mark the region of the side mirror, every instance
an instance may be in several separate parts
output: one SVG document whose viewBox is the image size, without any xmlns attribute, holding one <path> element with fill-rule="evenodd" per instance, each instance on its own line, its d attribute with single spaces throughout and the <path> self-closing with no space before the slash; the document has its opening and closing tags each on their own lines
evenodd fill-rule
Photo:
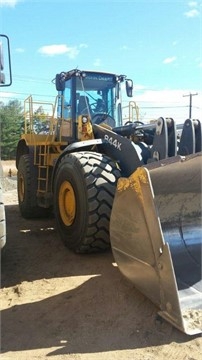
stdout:
<svg viewBox="0 0 202 360">
<path fill-rule="evenodd" d="M 56 90 L 59 91 L 64 91 L 65 89 L 65 80 L 61 73 L 60 74 L 56 74 L 55 82 Z"/>
<path fill-rule="evenodd" d="M 132 97 L 133 95 L 133 81 L 129 79 L 126 79 L 126 92 L 128 97 Z"/>
<path fill-rule="evenodd" d="M 1 72 L 0 73 L 0 86 L 2 86 L 6 83 L 5 82 L 5 74 Z M 2 84 L 3 84 L 3 85 L 2 85 Z"/>
<path fill-rule="evenodd" d="M 12 74 L 11 67 L 10 50 L 9 39 L 6 35 L 0 34 L 0 87 L 10 86 L 12 83 Z M 9 75 L 9 79 L 7 80 L 3 71 L 4 70 L 6 70 L 6 74 L 8 73 Z M 4 56 L 5 54 L 5 58 Z"/>
</svg>

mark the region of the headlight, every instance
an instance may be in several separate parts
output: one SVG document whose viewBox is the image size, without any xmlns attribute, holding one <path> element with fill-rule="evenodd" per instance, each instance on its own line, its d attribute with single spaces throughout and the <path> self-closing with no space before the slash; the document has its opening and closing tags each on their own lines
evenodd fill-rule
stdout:
<svg viewBox="0 0 202 360">
<path fill-rule="evenodd" d="M 82 123 L 85 124 L 88 122 L 88 118 L 85 116 L 83 116 L 82 119 Z"/>
</svg>

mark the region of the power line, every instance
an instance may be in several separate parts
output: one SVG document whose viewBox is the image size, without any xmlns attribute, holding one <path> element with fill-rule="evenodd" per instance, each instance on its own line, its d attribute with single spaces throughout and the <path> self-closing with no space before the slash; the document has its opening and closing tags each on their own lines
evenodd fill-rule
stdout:
<svg viewBox="0 0 202 360">
<path fill-rule="evenodd" d="M 0 95 L 4 98 L 12 98 L 15 96 L 13 95 L 18 95 L 29 96 L 30 94 L 31 93 L 17 92 L 11 91 L 7 92 L 3 91 L 2 93 L 5 94 L 9 94 L 14 96 L 12 97 L 13 96 Z M 50 98 L 48 97 L 54 98 L 57 96 L 55 95 L 49 95 L 32 93 L 32 96 L 46 97 Z M 0 93 L 1 94 L 1 91 Z"/>
<path fill-rule="evenodd" d="M 187 97 L 188 95 L 189 99 L 189 119 L 193 118 L 192 117 L 192 97 L 196 95 L 198 95 L 198 93 L 190 93 L 186 95 L 183 95 L 183 97 Z"/>
</svg>

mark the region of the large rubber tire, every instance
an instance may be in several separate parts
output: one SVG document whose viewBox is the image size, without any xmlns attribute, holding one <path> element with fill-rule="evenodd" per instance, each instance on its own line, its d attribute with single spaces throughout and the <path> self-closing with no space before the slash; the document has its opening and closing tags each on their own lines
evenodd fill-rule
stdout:
<svg viewBox="0 0 202 360">
<path fill-rule="evenodd" d="M 73 250 L 78 253 L 88 253 L 108 250 L 110 246 L 109 229 L 109 222 L 117 181 L 120 176 L 120 172 L 115 163 L 108 157 L 98 153 L 92 152 L 79 152 L 65 155 L 61 160 L 56 171 L 54 186 L 54 197 L 55 215 L 58 229 L 62 239 L 68 248 Z"/>
<path fill-rule="evenodd" d="M 39 207 L 37 204 L 37 167 L 33 163 L 31 156 L 29 155 L 22 155 L 19 161 L 17 178 L 18 200 L 20 212 L 23 217 L 27 219 L 43 217 L 43 218 L 50 215 L 50 209 L 48 208 Z"/>
</svg>

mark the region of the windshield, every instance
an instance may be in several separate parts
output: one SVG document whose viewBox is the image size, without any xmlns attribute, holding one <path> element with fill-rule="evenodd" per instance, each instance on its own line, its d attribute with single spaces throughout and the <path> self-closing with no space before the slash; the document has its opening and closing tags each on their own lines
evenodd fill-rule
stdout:
<svg viewBox="0 0 202 360">
<path fill-rule="evenodd" d="M 76 77 L 76 88 L 77 110 L 77 115 L 87 113 L 91 115 L 91 117 L 99 113 L 104 113 L 114 118 L 115 93 L 116 81 L 115 76 L 109 74 L 105 74 L 87 73 L 85 77 Z"/>
</svg>

